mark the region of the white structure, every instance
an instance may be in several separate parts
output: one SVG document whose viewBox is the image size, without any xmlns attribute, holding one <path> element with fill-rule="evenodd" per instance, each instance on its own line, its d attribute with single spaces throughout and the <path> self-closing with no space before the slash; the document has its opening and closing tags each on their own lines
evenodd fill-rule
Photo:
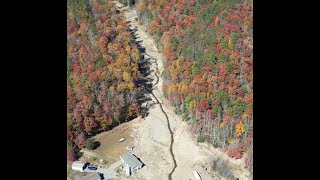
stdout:
<svg viewBox="0 0 320 180">
<path fill-rule="evenodd" d="M 133 150 L 134 146 L 133 145 L 129 145 L 129 147 L 128 145 L 126 149 L 130 150 L 131 152 Z"/>
<path fill-rule="evenodd" d="M 123 138 L 119 139 L 119 142 L 123 142 L 125 139 L 126 138 Z"/>
<path fill-rule="evenodd" d="M 125 172 L 127 176 L 130 176 L 131 175 L 130 168 L 129 166 L 125 166 Z"/>
<path fill-rule="evenodd" d="M 72 165 L 72 170 L 83 172 L 83 171 L 86 167 L 88 164 L 87 162 L 79 161 L 74 161 Z"/>
<path fill-rule="evenodd" d="M 141 168 L 142 168 L 143 164 L 143 163 L 138 160 L 133 154 L 126 154 L 122 156 L 120 156 L 121 161 L 129 168 L 129 173 L 133 172 Z M 127 173 L 127 168 L 126 171 Z"/>
<path fill-rule="evenodd" d="M 193 171 L 193 176 L 194 176 L 196 180 L 201 180 L 201 178 L 198 173 L 197 171 Z"/>
<path fill-rule="evenodd" d="M 101 164 L 105 163 L 105 160 L 101 159 L 99 161 L 100 165 Z"/>
</svg>

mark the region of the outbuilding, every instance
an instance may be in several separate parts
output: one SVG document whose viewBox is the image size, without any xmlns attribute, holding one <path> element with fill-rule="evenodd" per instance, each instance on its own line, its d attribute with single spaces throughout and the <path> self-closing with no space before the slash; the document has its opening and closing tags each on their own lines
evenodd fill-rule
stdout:
<svg viewBox="0 0 320 180">
<path fill-rule="evenodd" d="M 128 145 L 126 149 L 130 150 L 131 152 L 133 150 L 134 146 L 133 145 L 129 145 L 129 147 Z"/>
<path fill-rule="evenodd" d="M 74 161 L 72 165 L 72 170 L 83 172 L 83 171 L 89 163 L 81 161 Z"/>
</svg>

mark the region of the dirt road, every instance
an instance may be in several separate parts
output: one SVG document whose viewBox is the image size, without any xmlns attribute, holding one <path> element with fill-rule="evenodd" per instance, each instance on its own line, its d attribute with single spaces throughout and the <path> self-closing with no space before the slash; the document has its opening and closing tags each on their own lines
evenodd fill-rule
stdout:
<svg viewBox="0 0 320 180">
<path fill-rule="evenodd" d="M 151 89 L 146 83 L 146 95 L 151 100 L 142 105 L 148 108 L 148 115 L 143 119 L 132 121 L 135 131 L 134 142 L 135 148 L 133 152 L 145 165 L 144 167 L 129 177 L 120 177 L 123 179 L 168 179 L 180 180 L 193 179 L 192 171 L 197 170 L 203 180 L 214 179 L 228 179 L 233 176 L 242 180 L 251 179 L 244 169 L 241 161 L 228 158 L 225 153 L 216 149 L 212 150 L 213 148 L 200 145 L 194 141 L 190 133 L 188 124 L 175 114 L 171 108 L 164 106 L 164 101 L 162 89 L 163 80 L 160 76 L 163 70 L 163 64 L 161 60 L 161 55 L 152 39 L 146 34 L 145 27 L 136 22 L 137 14 L 135 9 L 126 7 L 115 1 L 117 6 L 120 11 L 124 11 L 127 22 L 134 35 L 144 57 L 143 63 L 146 67 L 144 72 L 145 78 L 149 80 L 151 84 Z M 228 177 L 221 177 L 215 170 L 211 168 L 215 162 L 226 163 L 223 173 L 229 175 Z M 135 123 L 139 123 L 139 126 L 135 125 Z"/>
</svg>

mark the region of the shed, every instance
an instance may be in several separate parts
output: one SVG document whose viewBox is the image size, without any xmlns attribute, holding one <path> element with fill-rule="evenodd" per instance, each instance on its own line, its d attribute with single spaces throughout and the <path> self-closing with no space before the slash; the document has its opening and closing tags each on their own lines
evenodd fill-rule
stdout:
<svg viewBox="0 0 320 180">
<path fill-rule="evenodd" d="M 143 164 L 142 162 L 137 159 L 137 157 L 132 154 L 126 154 L 122 156 L 120 156 L 121 161 L 129 167 L 131 172 L 135 171 L 141 168 L 142 168 Z"/>
<path fill-rule="evenodd" d="M 126 149 L 131 150 L 129 151 L 133 150 L 134 146 L 133 145 L 129 145 L 129 147 L 128 145 Z"/>
<path fill-rule="evenodd" d="M 72 165 L 72 170 L 83 172 L 83 171 L 89 163 L 81 161 L 74 161 Z"/>
</svg>

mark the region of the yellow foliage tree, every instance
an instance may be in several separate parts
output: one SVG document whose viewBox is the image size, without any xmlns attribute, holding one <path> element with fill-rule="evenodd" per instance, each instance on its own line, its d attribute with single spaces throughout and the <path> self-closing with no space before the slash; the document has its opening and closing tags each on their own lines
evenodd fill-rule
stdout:
<svg viewBox="0 0 320 180">
<path fill-rule="evenodd" d="M 232 39 L 230 38 L 229 37 L 228 44 L 229 49 L 234 49 L 234 43 Z"/>
<path fill-rule="evenodd" d="M 113 85 L 109 87 L 110 92 L 111 91 L 114 91 L 115 89 L 115 87 Z"/>
<path fill-rule="evenodd" d="M 137 62 L 140 58 L 139 53 L 137 48 L 133 48 L 132 51 L 132 56 L 134 61 Z"/>
<path fill-rule="evenodd" d="M 99 103 L 103 103 L 104 98 L 106 94 L 105 91 L 100 91 L 98 95 L 97 100 Z"/>
<path fill-rule="evenodd" d="M 144 8 L 144 3 L 142 1 L 140 2 L 136 5 L 137 10 L 140 11 Z"/>
<path fill-rule="evenodd" d="M 131 48 L 130 47 L 128 43 L 125 48 L 128 53 L 130 53 Z"/>
<path fill-rule="evenodd" d="M 181 93 L 182 92 L 183 93 L 184 92 L 186 87 L 181 83 L 179 84 L 181 84 L 179 89 Z"/>
<path fill-rule="evenodd" d="M 153 5 L 150 3 L 147 7 L 148 10 L 151 11 L 154 9 Z"/>
<path fill-rule="evenodd" d="M 222 128 L 224 127 L 226 123 L 225 122 L 224 120 L 222 123 L 220 123 L 219 127 Z"/>
<path fill-rule="evenodd" d="M 123 80 L 127 82 L 129 82 L 131 79 L 130 74 L 124 71 L 123 74 Z"/>
<path fill-rule="evenodd" d="M 192 100 L 189 104 L 189 108 L 191 108 L 191 109 L 195 107 L 195 105 L 196 101 L 194 100 Z"/>
<path fill-rule="evenodd" d="M 236 137 L 239 137 L 243 134 L 245 130 L 244 129 L 244 125 L 241 121 L 240 123 L 236 125 Z"/>
<path fill-rule="evenodd" d="M 127 84 L 128 89 L 131 90 L 134 88 L 134 84 L 131 82 Z"/>
</svg>

